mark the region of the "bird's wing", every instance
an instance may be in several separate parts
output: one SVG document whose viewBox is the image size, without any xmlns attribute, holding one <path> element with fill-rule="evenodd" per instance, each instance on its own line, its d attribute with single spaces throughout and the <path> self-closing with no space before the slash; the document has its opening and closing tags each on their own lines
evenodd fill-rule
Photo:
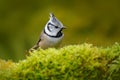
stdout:
<svg viewBox="0 0 120 80">
<path fill-rule="evenodd" d="M 36 45 L 40 45 L 39 44 L 43 39 L 43 31 L 42 31 L 39 39 L 36 44 Z"/>
<path fill-rule="evenodd" d="M 36 44 L 32 47 L 32 49 L 36 49 L 40 47 L 39 44 L 43 39 L 43 34 L 42 36 L 43 32 L 44 31 L 42 31 L 39 39 Z"/>
</svg>

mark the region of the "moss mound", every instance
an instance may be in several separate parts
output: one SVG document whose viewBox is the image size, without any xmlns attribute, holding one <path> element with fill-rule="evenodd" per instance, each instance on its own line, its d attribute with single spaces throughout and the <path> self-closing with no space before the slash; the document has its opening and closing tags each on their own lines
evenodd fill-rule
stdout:
<svg viewBox="0 0 120 80">
<path fill-rule="evenodd" d="M 85 44 L 87 43 L 80 45 L 72 45 L 64 47 L 60 49 L 48 48 L 50 49 L 44 50 L 40 49 L 33 52 L 24 60 L 23 60 L 18 63 L 14 63 L 15 65 L 16 66 L 12 68 L 9 73 L 10 73 L 9 76 L 5 76 L 4 79 L 9 79 L 7 78 L 14 80 L 18 79 L 23 80 L 119 80 L 120 78 L 120 45 L 117 43 L 110 47 L 104 48 L 100 47 L 96 47 L 91 44 Z M 4 75 L 8 75 L 6 74 L 1 74 Z"/>
</svg>

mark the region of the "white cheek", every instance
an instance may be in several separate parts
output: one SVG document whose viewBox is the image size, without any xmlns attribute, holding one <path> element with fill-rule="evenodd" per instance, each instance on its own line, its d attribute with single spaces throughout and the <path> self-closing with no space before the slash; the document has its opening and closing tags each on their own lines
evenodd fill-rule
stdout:
<svg viewBox="0 0 120 80">
<path fill-rule="evenodd" d="M 47 25 L 45 28 L 46 33 L 52 36 L 56 36 L 56 31 L 55 33 L 54 29 L 50 31 L 47 29 Z"/>
<path fill-rule="evenodd" d="M 53 26 L 50 26 L 50 30 L 53 31 L 54 30 Z"/>
</svg>

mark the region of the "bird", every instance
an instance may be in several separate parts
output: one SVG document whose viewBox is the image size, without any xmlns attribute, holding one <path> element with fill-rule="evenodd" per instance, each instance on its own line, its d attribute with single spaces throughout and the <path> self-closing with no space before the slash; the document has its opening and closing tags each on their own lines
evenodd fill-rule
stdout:
<svg viewBox="0 0 120 80">
<path fill-rule="evenodd" d="M 62 23 L 62 22 L 57 19 L 53 13 L 48 14 L 50 15 L 50 17 L 43 30 L 42 31 L 38 41 L 37 42 L 30 50 L 35 50 L 39 48 L 46 49 L 51 47 L 55 47 L 60 44 L 60 43 L 62 40 L 64 36 L 63 32 L 62 31 L 63 29 L 67 29 L 66 28 Z"/>
</svg>

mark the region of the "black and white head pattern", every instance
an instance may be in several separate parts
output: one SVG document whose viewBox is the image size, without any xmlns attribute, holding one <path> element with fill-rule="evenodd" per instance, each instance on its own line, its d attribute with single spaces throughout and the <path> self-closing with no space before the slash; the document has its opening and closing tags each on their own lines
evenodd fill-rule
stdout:
<svg viewBox="0 0 120 80">
<path fill-rule="evenodd" d="M 63 24 L 53 15 L 55 14 L 50 13 L 50 18 L 45 27 L 44 32 L 46 34 L 51 37 L 56 37 L 54 38 L 60 37 L 64 34 L 61 32 L 64 28 Z"/>
</svg>

